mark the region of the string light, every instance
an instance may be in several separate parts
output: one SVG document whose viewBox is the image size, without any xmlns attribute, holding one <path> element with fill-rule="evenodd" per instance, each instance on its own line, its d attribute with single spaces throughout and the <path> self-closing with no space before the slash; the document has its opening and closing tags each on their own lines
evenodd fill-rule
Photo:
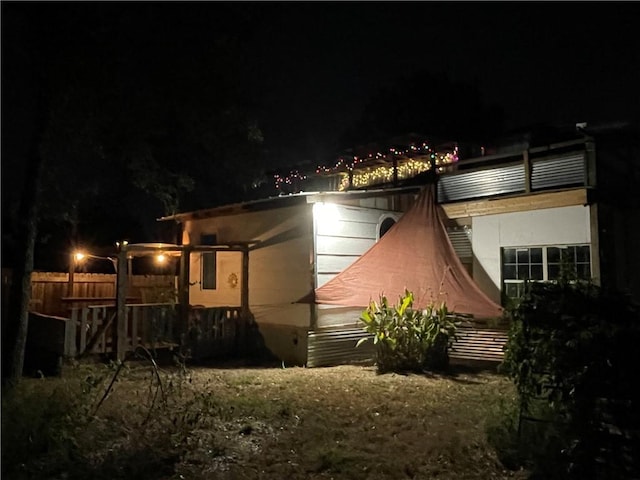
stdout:
<svg viewBox="0 0 640 480">
<path fill-rule="evenodd" d="M 394 171 L 398 179 L 410 178 L 434 167 L 439 172 L 444 170 L 443 166 L 458 162 L 458 145 L 448 148 L 434 149 L 428 141 L 403 147 L 390 147 L 385 151 L 368 152 L 363 155 L 345 155 L 338 157 L 335 163 L 329 166 L 323 165 L 316 166 L 315 175 L 321 176 L 334 175 L 339 176 L 338 191 L 344 191 L 351 187 L 360 188 L 381 183 L 386 183 L 394 180 Z M 274 174 L 275 187 L 279 192 L 285 187 L 309 178 L 297 170 L 293 170 L 286 175 Z M 386 165 L 378 165 L 382 161 Z M 397 165 L 394 170 L 393 162 Z"/>
<path fill-rule="evenodd" d="M 306 175 L 301 173 L 297 170 L 293 170 L 286 175 L 274 174 L 275 186 L 278 191 L 282 190 L 285 185 L 290 185 L 294 184 L 294 182 L 298 181 L 302 181 L 307 179 Z"/>
<path fill-rule="evenodd" d="M 374 168 L 356 172 L 353 173 L 352 182 L 353 187 L 359 188 L 374 184 L 385 183 L 392 181 L 394 177 L 394 166 L 380 166 Z M 397 165 L 397 179 L 403 179 L 410 178 L 428 170 L 431 168 L 431 161 L 411 160 L 403 164 Z M 346 174 L 347 182 L 348 184 L 348 177 Z"/>
</svg>

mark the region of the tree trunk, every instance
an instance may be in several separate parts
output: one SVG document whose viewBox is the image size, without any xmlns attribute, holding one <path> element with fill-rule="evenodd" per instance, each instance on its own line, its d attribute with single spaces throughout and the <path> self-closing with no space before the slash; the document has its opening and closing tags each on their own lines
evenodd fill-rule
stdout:
<svg viewBox="0 0 640 480">
<path fill-rule="evenodd" d="M 29 306 L 31 298 L 31 276 L 34 265 L 34 255 L 37 232 L 40 192 L 44 167 L 44 157 L 41 150 L 48 112 L 44 92 L 40 92 L 37 110 L 37 126 L 30 150 L 24 188 L 21 199 L 19 220 L 20 224 L 19 233 L 19 261 L 13 273 L 9 302 L 9 317 L 3 320 L 7 323 L 3 340 L 3 366 L 2 371 L 3 383 L 15 383 L 20 379 L 23 373 L 26 343 L 27 339 Z"/>
</svg>

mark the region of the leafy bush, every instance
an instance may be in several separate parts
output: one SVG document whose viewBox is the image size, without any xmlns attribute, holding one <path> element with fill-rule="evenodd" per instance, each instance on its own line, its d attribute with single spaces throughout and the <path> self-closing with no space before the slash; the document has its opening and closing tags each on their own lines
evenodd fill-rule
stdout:
<svg viewBox="0 0 640 480">
<path fill-rule="evenodd" d="M 390 305 L 385 296 L 381 296 L 379 302 L 372 301 L 367 309 L 362 312 L 360 319 L 364 324 L 364 330 L 373 336 L 373 341 L 376 346 L 376 365 L 379 372 L 402 371 L 444 370 L 449 364 L 448 350 L 455 337 L 460 318 L 448 309 L 445 302 L 438 304 L 432 303 L 422 310 L 412 309 L 414 298 L 413 293 L 405 290 L 405 294 L 399 298 L 398 306 Z M 361 339 L 358 345 L 370 338 Z"/>
<path fill-rule="evenodd" d="M 604 291 L 591 283 L 562 280 L 557 283 L 531 283 L 521 303 L 511 312 L 512 323 L 502 368 L 514 381 L 519 395 L 520 409 L 518 428 L 519 442 L 524 445 L 539 445 L 539 449 L 520 449 L 527 454 L 520 460 L 548 478 L 637 478 L 639 474 L 637 453 L 640 439 L 639 397 L 634 386 L 637 366 L 640 362 L 640 319 L 637 308 L 623 295 Z"/>
</svg>

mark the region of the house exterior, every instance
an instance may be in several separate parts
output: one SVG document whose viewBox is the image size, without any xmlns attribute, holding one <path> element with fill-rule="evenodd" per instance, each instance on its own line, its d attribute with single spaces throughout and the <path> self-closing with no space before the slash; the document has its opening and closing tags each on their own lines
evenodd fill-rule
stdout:
<svg viewBox="0 0 640 480">
<path fill-rule="evenodd" d="M 640 178 L 640 156 L 638 128 L 632 125 L 610 125 L 563 134 L 555 133 L 551 139 L 530 137 L 494 154 L 459 162 L 455 171 L 442 175 L 438 183 L 438 200 L 451 222 L 466 226 L 471 238 L 473 256 L 472 275 L 482 289 L 495 300 L 505 302 L 522 294 L 524 280 L 549 281 L 557 278 L 564 265 L 580 278 L 591 279 L 597 284 L 628 293 L 640 301 L 640 282 L 636 273 L 640 258 L 636 245 L 640 239 L 638 224 L 640 214 L 637 182 Z"/>
<path fill-rule="evenodd" d="M 588 129 L 578 128 L 549 135 L 525 135 L 497 145 L 492 152 L 439 165 L 436 160 L 437 200 L 446 215 L 446 227 L 456 253 L 483 292 L 502 305 L 522 294 L 525 279 L 553 282 L 564 268 L 570 268 L 579 277 L 592 279 L 597 284 L 627 292 L 640 300 L 640 277 L 635 273 L 640 265 L 640 193 L 640 156 L 638 128 L 630 125 L 614 125 Z M 327 282 L 365 253 L 410 206 L 421 188 L 420 180 L 390 189 L 358 184 L 358 189 L 348 188 L 353 172 L 346 181 L 334 181 L 341 191 L 290 194 L 252 202 L 175 215 L 164 220 L 176 220 L 182 227 L 183 245 L 249 244 L 248 264 L 243 271 L 243 254 L 232 251 L 191 253 L 189 269 L 189 304 L 210 307 L 240 305 L 243 282 L 247 280 L 248 306 L 268 349 L 285 363 L 310 366 L 347 361 L 358 356 L 352 346 L 362 333 L 357 327 L 359 309 L 300 303 L 296 301 Z M 400 164 L 394 157 L 393 168 Z"/>
<path fill-rule="evenodd" d="M 326 315 L 314 305 L 295 302 L 327 281 L 361 255 L 396 221 L 411 202 L 418 188 L 411 187 L 403 189 L 289 195 L 173 216 L 182 226 L 182 241 L 184 245 L 248 244 L 248 308 L 259 329 L 267 348 L 286 364 L 307 364 L 308 333 L 317 329 L 345 323 L 339 314 Z M 194 306 L 215 307 L 240 305 L 244 278 L 241 252 L 216 251 L 190 254 L 189 305 Z"/>
</svg>

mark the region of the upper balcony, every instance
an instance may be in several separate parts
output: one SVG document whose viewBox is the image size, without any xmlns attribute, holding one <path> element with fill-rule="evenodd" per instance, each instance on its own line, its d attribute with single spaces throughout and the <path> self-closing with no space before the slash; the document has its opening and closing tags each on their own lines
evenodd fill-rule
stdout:
<svg viewBox="0 0 640 480">
<path fill-rule="evenodd" d="M 592 142 L 586 138 L 532 148 L 516 152 L 490 155 L 462 160 L 447 168 L 439 175 L 437 192 L 439 203 L 457 202 L 483 198 L 532 193 L 579 187 L 595 187 L 595 166 Z"/>
<path fill-rule="evenodd" d="M 434 172 L 438 175 L 437 201 L 442 204 L 566 189 L 595 186 L 595 167 L 592 141 L 586 137 L 530 148 L 526 145 L 512 145 L 507 152 L 461 158 L 457 144 L 452 143 L 432 147 L 426 143 L 401 148 L 397 147 L 360 156 L 356 155 L 339 157 L 334 166 L 318 167 L 315 172 L 307 174 L 295 172 L 288 176 L 276 176 L 276 187 L 281 193 L 294 193 L 302 191 L 342 191 L 405 186 L 425 181 L 423 177 L 429 172 Z"/>
</svg>

